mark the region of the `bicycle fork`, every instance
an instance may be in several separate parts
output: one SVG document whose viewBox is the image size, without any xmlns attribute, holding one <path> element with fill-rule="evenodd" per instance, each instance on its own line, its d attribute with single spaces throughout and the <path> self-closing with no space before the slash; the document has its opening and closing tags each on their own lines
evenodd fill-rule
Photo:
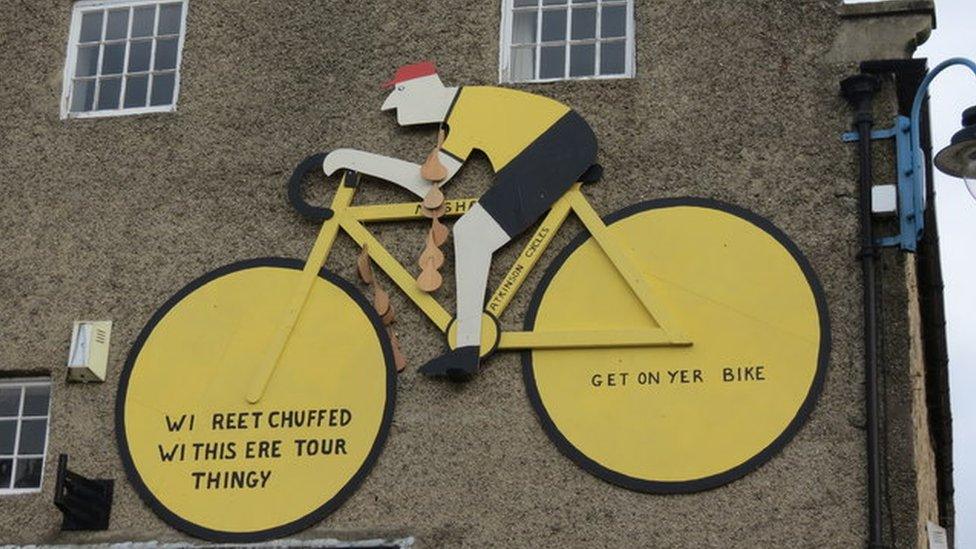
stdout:
<svg viewBox="0 0 976 549">
<path fill-rule="evenodd" d="M 337 235 L 345 209 L 350 205 L 354 194 L 354 186 L 346 186 L 346 175 L 344 175 L 333 201 L 333 211 L 338 214 L 323 223 L 318 235 L 301 273 L 300 278 L 269 342 L 262 353 L 258 355 L 256 367 L 246 395 L 247 401 L 252 404 L 257 403 L 263 395 L 292 333 L 300 318 L 315 282 L 326 260 Z"/>
</svg>

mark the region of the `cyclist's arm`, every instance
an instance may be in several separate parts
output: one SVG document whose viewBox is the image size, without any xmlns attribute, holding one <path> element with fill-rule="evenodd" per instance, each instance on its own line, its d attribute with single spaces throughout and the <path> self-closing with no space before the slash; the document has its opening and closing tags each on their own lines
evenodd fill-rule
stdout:
<svg viewBox="0 0 976 549">
<path fill-rule="evenodd" d="M 433 184 L 420 176 L 420 166 L 417 164 L 385 156 L 352 149 L 337 149 L 328 154 L 323 162 L 323 169 L 326 175 L 330 176 L 339 169 L 347 169 L 388 181 L 404 188 L 421 198 L 426 196 Z M 449 175 L 453 175 L 457 170 L 452 171 L 448 166 Z"/>
<path fill-rule="evenodd" d="M 462 166 L 463 162 L 455 157 L 442 150 L 438 152 L 438 157 L 441 163 L 447 169 L 447 176 L 441 181 L 438 183 L 442 186 L 450 181 L 455 176 Z"/>
</svg>

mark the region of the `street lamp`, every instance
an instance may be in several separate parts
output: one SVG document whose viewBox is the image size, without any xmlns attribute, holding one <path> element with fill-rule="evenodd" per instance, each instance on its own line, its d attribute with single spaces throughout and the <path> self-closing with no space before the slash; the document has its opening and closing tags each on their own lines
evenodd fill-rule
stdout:
<svg viewBox="0 0 976 549">
<path fill-rule="evenodd" d="M 939 152 L 934 161 L 935 166 L 941 171 L 949 175 L 962 178 L 972 196 L 976 200 L 976 107 L 970 107 L 963 112 L 962 120 L 963 128 L 954 135 L 949 146 Z"/>
<path fill-rule="evenodd" d="M 948 175 L 962 178 L 970 194 L 976 199 L 976 106 L 967 109 L 963 112 L 962 119 L 963 128 L 953 135 L 950 145 L 935 155 L 934 164 L 939 170 Z M 929 85 L 939 73 L 951 66 L 960 65 L 967 66 L 976 76 L 976 63 L 966 58 L 952 58 L 941 63 L 931 70 L 919 87 L 914 100 L 911 119 L 912 129 L 912 143 L 916 168 L 923 165 L 924 161 L 920 147 L 919 128 L 919 118 L 922 104 Z M 923 169 L 913 169 L 916 184 L 924 188 Z"/>
</svg>

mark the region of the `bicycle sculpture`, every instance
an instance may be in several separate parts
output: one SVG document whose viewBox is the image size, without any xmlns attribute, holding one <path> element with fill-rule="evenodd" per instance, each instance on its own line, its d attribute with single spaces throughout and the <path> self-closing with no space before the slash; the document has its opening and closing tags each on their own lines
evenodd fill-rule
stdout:
<svg viewBox="0 0 976 549">
<path fill-rule="evenodd" d="M 299 212 L 323 224 L 306 262 L 280 258 L 253 259 L 222 267 L 190 283 L 159 308 L 136 340 L 122 374 L 116 411 L 118 442 L 127 473 L 142 497 L 165 521 L 197 537 L 230 542 L 256 541 L 290 534 L 316 523 L 350 496 L 376 460 L 392 421 L 396 368 L 404 366 L 387 327 L 393 318 L 387 294 L 374 284 L 373 263 L 445 334 L 449 352 L 421 367 L 424 374 L 468 381 L 493 352 L 521 350 L 526 391 L 545 431 L 564 454 L 593 475 L 628 489 L 652 493 L 692 492 L 722 485 L 758 467 L 786 444 L 804 421 L 819 394 L 829 353 L 829 330 L 824 296 L 809 264 L 788 237 L 763 218 L 732 205 L 701 198 L 662 199 L 636 204 L 602 218 L 587 201 L 581 185 L 599 179 L 595 139 L 582 117 L 557 102 L 523 92 L 492 87 L 445 88 L 429 62 L 400 68 L 383 110 L 396 109 L 400 125 L 444 123 L 449 129 L 423 166 L 350 149 L 311 156 L 297 167 L 289 182 L 289 198 Z M 521 331 L 501 330 L 498 320 L 571 212 L 586 229 L 554 259 L 534 293 Z M 365 228 L 367 223 L 432 219 L 418 279 Z M 438 187 L 454 175 L 473 148 L 485 152 L 497 172 L 496 182 L 482 197 L 445 200 Z M 373 285 L 373 302 L 324 266 L 339 230 L 360 245 L 359 276 Z M 458 315 L 450 315 L 429 292 L 439 286 L 447 228 L 440 220 L 460 217 L 453 227 L 457 268 Z M 484 300 L 491 253 L 535 224 L 534 232 L 497 290 Z M 360 206 L 353 201 L 364 175 L 401 185 L 424 201 Z M 308 205 L 300 192 L 303 175 L 316 170 L 342 174 L 330 207 Z"/>
</svg>

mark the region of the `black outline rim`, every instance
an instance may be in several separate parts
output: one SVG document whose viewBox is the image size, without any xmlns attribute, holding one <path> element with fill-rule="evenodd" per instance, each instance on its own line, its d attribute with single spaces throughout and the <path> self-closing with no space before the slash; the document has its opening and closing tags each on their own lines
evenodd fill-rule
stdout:
<svg viewBox="0 0 976 549">
<path fill-rule="evenodd" d="M 124 411 L 129 380 L 134 363 L 146 340 L 160 320 L 180 301 L 195 290 L 220 277 L 241 270 L 258 267 L 277 267 L 301 270 L 304 266 L 304 261 L 277 257 L 269 257 L 246 260 L 229 264 L 198 277 L 169 298 L 153 315 L 139 334 L 128 355 L 120 378 L 116 399 L 115 420 L 116 438 L 119 454 L 129 481 L 144 502 L 167 524 L 194 537 L 221 543 L 242 543 L 259 542 L 291 535 L 315 525 L 342 505 L 358 488 L 374 465 L 385 444 L 392 422 L 395 399 L 396 377 L 392 348 L 381 320 L 367 300 L 352 284 L 324 268 L 320 270 L 319 276 L 341 289 L 361 307 L 375 328 L 382 347 L 387 373 L 386 402 L 379 430 L 369 453 L 360 468 L 335 496 L 307 515 L 284 525 L 252 532 L 232 532 L 210 529 L 188 521 L 165 507 L 145 484 L 132 462 L 125 434 Z"/>
<path fill-rule="evenodd" d="M 717 210 L 734 215 L 751 223 L 771 236 L 785 248 L 800 267 L 813 294 L 819 315 L 819 323 L 821 335 L 816 372 L 806 397 L 793 419 L 776 439 L 753 457 L 727 471 L 703 478 L 687 481 L 651 481 L 622 474 L 605 467 L 582 453 L 559 431 L 543 405 L 536 385 L 532 363 L 532 350 L 522 351 L 522 372 L 528 398 L 546 434 L 563 454 L 587 472 L 605 481 L 634 491 L 657 494 L 676 494 L 697 492 L 711 489 L 730 483 L 757 469 L 781 450 L 796 434 L 805 423 L 822 392 L 831 346 L 830 320 L 824 291 L 812 267 L 797 246 L 789 237 L 764 217 L 743 208 L 717 200 L 704 198 L 683 197 L 651 200 L 632 205 L 604 217 L 603 221 L 608 225 L 625 218 L 649 210 L 680 206 L 692 206 Z M 528 332 L 533 329 L 541 300 L 556 273 L 575 250 L 591 237 L 585 230 L 566 246 L 552 262 L 540 281 L 532 297 L 525 318 L 524 327 Z"/>
</svg>

